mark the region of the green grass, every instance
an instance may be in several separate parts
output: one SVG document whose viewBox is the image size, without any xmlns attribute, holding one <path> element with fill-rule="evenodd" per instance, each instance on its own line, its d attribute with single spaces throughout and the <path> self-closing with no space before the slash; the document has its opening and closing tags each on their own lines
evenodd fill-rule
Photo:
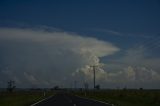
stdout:
<svg viewBox="0 0 160 106">
<path fill-rule="evenodd" d="M 28 106 L 40 100 L 49 96 L 53 94 L 54 93 L 48 92 L 46 94 L 46 96 L 43 95 L 43 92 L 39 91 L 33 91 L 35 92 L 31 91 L 33 92 L 29 91 L 20 91 L 22 92 L 18 91 L 20 92 L 11 92 L 13 93 L 5 92 L 0 92 L 0 106 Z"/>
<path fill-rule="evenodd" d="M 115 104 L 117 106 L 160 106 L 160 91 L 154 90 L 105 90 L 101 91 L 89 91 L 85 94 L 87 94 L 86 97 L 84 92 L 77 92 L 74 94 L 81 96 L 94 99 L 102 101 L 109 103 Z"/>
</svg>

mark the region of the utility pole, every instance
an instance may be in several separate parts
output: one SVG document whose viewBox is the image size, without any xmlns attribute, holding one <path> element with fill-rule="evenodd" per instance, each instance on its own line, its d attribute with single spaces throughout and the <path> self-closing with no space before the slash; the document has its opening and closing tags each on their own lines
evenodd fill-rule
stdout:
<svg viewBox="0 0 160 106">
<path fill-rule="evenodd" d="M 10 92 L 14 92 L 12 91 L 16 88 L 15 83 L 14 81 L 10 80 L 8 83 L 8 88 L 6 89 Z"/>
<path fill-rule="evenodd" d="M 74 87 L 76 91 L 77 88 L 77 81 L 75 80 L 74 83 Z"/>
<path fill-rule="evenodd" d="M 95 90 L 95 85 L 96 81 L 95 83 L 96 77 L 95 73 L 96 74 L 95 70 L 96 72 L 96 67 L 99 67 L 95 65 L 91 66 L 89 66 L 93 68 L 93 78 L 94 86 L 93 86 Z"/>
</svg>

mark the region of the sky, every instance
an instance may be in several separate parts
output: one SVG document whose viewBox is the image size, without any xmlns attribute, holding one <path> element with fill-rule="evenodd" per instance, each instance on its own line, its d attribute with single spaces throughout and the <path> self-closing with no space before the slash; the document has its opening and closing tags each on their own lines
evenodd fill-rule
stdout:
<svg viewBox="0 0 160 106">
<path fill-rule="evenodd" d="M 148 89 L 160 89 L 160 11 L 160 0 L 78 0 L 11 0 L 1 0 L 0 3 L 0 87 L 6 87 L 9 80 L 14 80 L 17 87 L 22 88 L 29 87 L 33 88 L 44 87 L 53 87 L 57 85 L 61 87 L 74 87 L 74 82 L 77 82 L 76 87 L 84 87 L 84 83 L 88 83 L 90 88 L 93 88 L 93 70 L 91 66 L 96 65 L 96 84 L 99 84 L 103 88 L 138 88 L 142 87 Z"/>
</svg>

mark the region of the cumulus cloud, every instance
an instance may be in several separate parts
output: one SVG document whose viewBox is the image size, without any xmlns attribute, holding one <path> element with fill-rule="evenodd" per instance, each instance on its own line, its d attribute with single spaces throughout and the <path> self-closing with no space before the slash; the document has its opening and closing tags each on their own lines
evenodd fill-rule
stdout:
<svg viewBox="0 0 160 106">
<path fill-rule="evenodd" d="M 123 87 L 129 85 L 127 86 L 134 87 L 139 87 L 154 88 L 158 88 L 160 87 L 158 83 L 159 83 L 160 79 L 160 68 L 159 64 L 160 62 L 160 58 L 156 57 L 151 54 L 150 54 L 149 50 L 145 48 L 140 46 L 141 47 L 134 48 L 130 48 L 124 52 L 123 52 L 124 54 L 118 57 L 114 58 L 113 59 L 113 60 L 106 62 L 106 66 L 103 67 L 106 72 L 105 82 L 106 84 L 108 83 Z"/>
<path fill-rule="evenodd" d="M 112 77 L 112 73 L 110 76 L 111 80 L 113 81 L 117 79 L 121 82 L 121 81 L 124 82 L 149 82 L 156 81 L 160 81 L 160 75 L 155 71 L 151 69 L 149 69 L 145 67 L 135 67 L 129 66 L 123 70 L 116 73 L 115 72 L 113 79 Z M 118 77 L 120 76 L 121 78 Z M 117 77 L 119 78 L 116 78 Z"/>
<path fill-rule="evenodd" d="M 11 79 L 16 81 L 17 85 L 20 87 L 30 87 L 34 86 L 39 87 L 52 87 L 57 84 L 61 84 L 65 86 L 70 84 L 66 84 L 66 80 L 68 83 L 73 81 L 73 74 L 76 70 L 86 68 L 86 66 L 92 65 L 99 64 L 99 58 L 106 56 L 111 55 L 119 51 L 119 48 L 115 46 L 111 43 L 99 40 L 95 38 L 87 37 L 83 37 L 79 35 L 74 33 L 70 33 L 59 31 L 51 31 L 53 30 L 47 31 L 42 29 L 14 28 L 0 28 L 0 52 L 1 50 L 0 57 L 0 79 L 3 84 L 1 85 L 6 85 L 6 82 Z M 105 73 L 104 70 L 101 70 L 102 74 Z M 87 74 L 87 71 L 83 72 Z"/>
<path fill-rule="evenodd" d="M 136 47 L 138 48 L 130 48 L 125 51 L 123 51 L 124 54 L 118 57 L 112 59 L 114 60 L 107 60 L 107 62 L 104 61 L 103 69 L 99 68 L 96 70 L 97 82 L 99 84 L 100 84 L 105 87 L 110 87 L 112 88 L 116 86 L 123 87 L 127 86 L 133 88 L 141 87 L 148 88 L 159 88 L 160 76 L 160 65 L 159 67 L 160 59 L 157 57 L 155 57 L 150 54 L 149 50 L 145 48 L 141 47 Z M 93 78 L 93 74 L 88 74 L 94 71 L 88 66 L 85 67 L 87 68 L 78 69 L 80 70 L 76 72 L 79 74 L 81 73 L 85 74 L 86 78 L 92 80 Z M 90 69 L 91 71 L 88 70 Z"/>
<path fill-rule="evenodd" d="M 109 82 L 110 83 L 127 83 L 125 84 L 130 83 L 146 83 L 156 81 L 160 81 L 160 74 L 158 73 L 154 70 L 149 68 L 143 67 L 139 67 L 127 66 L 129 67 L 122 68 L 122 67 L 118 70 L 116 72 L 112 71 L 106 71 L 105 69 L 105 71 L 101 68 L 97 68 L 96 71 L 96 79 L 99 81 L 104 81 L 105 83 Z M 84 74 L 86 78 L 84 79 L 88 79 L 88 81 L 93 79 L 93 74 L 90 74 L 94 72 L 93 71 L 91 67 L 87 66 L 83 68 L 80 68 L 82 69 L 76 71 L 75 73 L 74 71 L 74 77 L 76 73 L 77 74 Z"/>
</svg>

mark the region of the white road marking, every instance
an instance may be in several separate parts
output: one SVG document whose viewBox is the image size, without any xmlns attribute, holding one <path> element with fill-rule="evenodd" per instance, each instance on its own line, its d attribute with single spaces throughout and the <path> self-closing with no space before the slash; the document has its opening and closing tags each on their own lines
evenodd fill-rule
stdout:
<svg viewBox="0 0 160 106">
<path fill-rule="evenodd" d="M 52 97 L 54 96 L 53 95 L 51 96 L 50 96 L 39 101 L 29 106 L 34 106 L 41 102 L 51 98 Z"/>
</svg>

